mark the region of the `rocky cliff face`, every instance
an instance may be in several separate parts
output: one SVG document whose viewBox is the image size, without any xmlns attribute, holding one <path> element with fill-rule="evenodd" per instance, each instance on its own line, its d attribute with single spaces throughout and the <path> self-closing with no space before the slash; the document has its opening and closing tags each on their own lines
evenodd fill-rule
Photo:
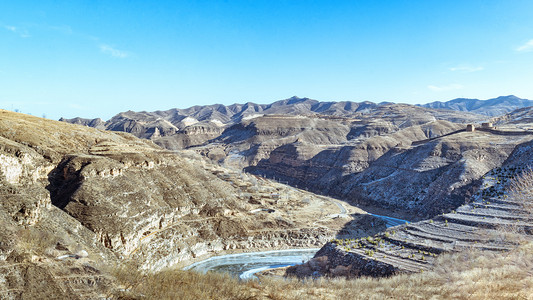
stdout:
<svg viewBox="0 0 533 300">
<path fill-rule="evenodd" d="M 93 232 L 52 204 L 49 191 L 45 188 L 49 185 L 48 175 L 66 152 L 78 152 L 97 139 L 110 136 L 93 129 L 74 126 L 67 132 L 61 131 L 65 124 L 0 110 L 0 225 L 2 229 L 0 235 L 0 299 L 52 298 L 65 298 L 78 299 L 97 298 L 113 290 L 113 279 L 98 269 L 103 262 L 113 262 L 117 257 L 97 241 Z M 124 141 L 128 139 L 116 136 L 112 138 Z M 143 141 L 138 141 L 138 145 L 144 145 Z M 79 258 L 66 258 L 71 256 Z"/>
<path fill-rule="evenodd" d="M 99 155 L 84 155 L 66 156 L 50 175 L 50 189 L 53 204 L 62 209 L 96 234 L 99 240 L 104 246 L 123 257 L 133 258 L 147 269 L 156 270 L 221 251 L 294 247 L 311 247 L 320 245 L 336 233 L 335 229 L 340 229 L 343 224 L 335 225 L 324 216 L 323 222 L 310 226 L 306 222 L 307 215 L 318 209 L 335 213 L 335 205 L 317 199 L 311 194 L 289 189 L 277 184 L 264 181 L 260 186 L 255 177 L 246 174 L 228 173 L 203 161 L 205 167 L 201 167 L 202 157 L 181 157 L 163 151 L 132 153 L 112 151 L 109 143 L 103 151 L 98 143 Z M 365 234 L 362 230 L 351 234 Z"/>
</svg>

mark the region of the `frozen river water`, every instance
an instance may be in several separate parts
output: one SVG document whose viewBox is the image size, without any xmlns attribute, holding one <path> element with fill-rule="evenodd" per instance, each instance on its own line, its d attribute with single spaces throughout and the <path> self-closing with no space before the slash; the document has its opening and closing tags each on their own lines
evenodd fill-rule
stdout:
<svg viewBox="0 0 533 300">
<path fill-rule="evenodd" d="M 369 214 L 379 218 L 380 218 L 385 221 L 387 227 L 392 227 L 405 224 L 411 222 L 409 222 L 405 220 L 391 217 L 379 215 L 371 214 Z"/>
<path fill-rule="evenodd" d="M 254 278 L 254 274 L 267 269 L 294 265 L 299 264 L 312 258 L 319 248 L 311 249 L 300 249 L 282 250 L 259 252 L 246 253 L 217 256 L 195 263 L 183 269 L 188 270 L 192 270 L 204 273 L 209 271 L 222 272 L 226 272 L 237 276 L 241 279 L 247 279 Z"/>
</svg>

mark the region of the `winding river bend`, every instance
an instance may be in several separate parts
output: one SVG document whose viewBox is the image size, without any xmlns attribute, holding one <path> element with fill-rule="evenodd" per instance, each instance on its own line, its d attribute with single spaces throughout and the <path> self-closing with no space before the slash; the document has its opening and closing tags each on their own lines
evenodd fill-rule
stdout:
<svg viewBox="0 0 533 300">
<path fill-rule="evenodd" d="M 245 253 L 217 256 L 195 263 L 184 268 L 184 270 L 192 270 L 203 273 L 210 271 L 221 272 L 226 272 L 238 277 L 243 280 L 255 278 L 256 273 L 269 269 L 295 265 L 300 264 L 312 258 L 320 248 L 313 248 L 311 249 L 295 249 Z M 373 215 L 383 219 L 386 223 L 387 227 L 391 227 L 407 223 L 409 221 L 378 215 Z"/>
</svg>

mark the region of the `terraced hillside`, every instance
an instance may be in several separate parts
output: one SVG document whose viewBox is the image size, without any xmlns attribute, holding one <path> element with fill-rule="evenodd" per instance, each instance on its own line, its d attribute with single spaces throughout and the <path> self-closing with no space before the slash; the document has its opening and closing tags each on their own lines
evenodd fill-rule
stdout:
<svg viewBox="0 0 533 300">
<path fill-rule="evenodd" d="M 526 143 L 517 148 L 503 167 L 491 170 L 482 179 L 481 188 L 472 196 L 472 202 L 461 206 L 455 210 L 428 220 L 393 227 L 375 236 L 357 239 L 335 239 L 324 246 L 310 263 L 289 269 L 288 274 L 307 275 L 314 273 L 328 275 L 359 276 L 363 275 L 376 276 L 387 276 L 397 273 L 410 273 L 428 270 L 439 254 L 447 252 L 457 252 L 469 249 L 477 249 L 495 251 L 504 251 L 513 249 L 522 241 L 533 240 L 533 216 L 530 210 L 524 209 L 523 200 L 514 197 L 510 187 L 512 181 L 530 168 L 524 162 L 531 158 L 531 143 Z"/>
<path fill-rule="evenodd" d="M 526 108 L 521 108 L 500 116 L 492 118 L 491 121 L 497 126 L 508 126 L 509 124 L 513 124 L 513 126 L 521 128 L 525 130 L 529 130 L 533 129 L 532 125 L 533 119 L 533 107 L 524 107 Z"/>
</svg>

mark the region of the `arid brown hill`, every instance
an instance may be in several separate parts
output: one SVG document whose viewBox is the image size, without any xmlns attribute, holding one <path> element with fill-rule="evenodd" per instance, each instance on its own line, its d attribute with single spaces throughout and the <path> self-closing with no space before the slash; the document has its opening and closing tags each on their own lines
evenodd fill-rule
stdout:
<svg viewBox="0 0 533 300">
<path fill-rule="evenodd" d="M 402 212 L 412 220 L 423 219 L 452 209 L 466 202 L 480 177 L 493 168 L 500 166 L 517 144 L 531 140 L 533 135 L 504 136 L 487 132 L 464 133 L 465 125 L 443 121 L 432 121 L 423 119 L 423 115 L 417 119 L 406 116 L 397 115 L 386 120 L 368 120 L 359 122 L 360 127 L 354 128 L 355 121 L 345 119 L 337 120 L 321 117 L 268 116 L 255 118 L 231 127 L 219 138 L 206 145 L 194 149 L 208 156 L 228 164 L 244 167 L 246 171 L 308 189 L 315 192 L 334 196 L 359 205 L 392 211 Z M 401 125 L 409 121 L 411 125 Z"/>
<path fill-rule="evenodd" d="M 511 124 L 517 127 L 527 130 L 533 130 L 532 122 L 533 124 L 533 107 L 526 107 L 524 108 L 520 108 L 501 116 L 495 117 L 491 119 L 492 123 L 497 126 L 506 126 L 507 124 Z"/>
</svg>

